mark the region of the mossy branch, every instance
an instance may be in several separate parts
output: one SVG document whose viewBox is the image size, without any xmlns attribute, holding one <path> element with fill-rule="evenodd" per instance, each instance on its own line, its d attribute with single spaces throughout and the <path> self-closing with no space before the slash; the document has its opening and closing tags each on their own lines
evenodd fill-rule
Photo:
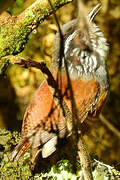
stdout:
<svg viewBox="0 0 120 180">
<path fill-rule="evenodd" d="M 19 15 L 17 16 L 10 16 L 9 14 L 5 12 L 1 14 L 0 19 L 0 58 L 4 57 L 8 55 L 13 55 L 18 54 L 23 50 L 25 45 L 27 42 L 28 36 L 32 31 L 34 29 L 49 16 L 53 13 L 53 10 L 50 5 L 48 1 L 49 0 L 36 0 L 34 3 Z M 55 11 L 58 9 L 62 6 L 72 1 L 73 0 L 51 0 L 54 10 Z M 0 63 L 0 69 L 4 67 L 6 65 L 6 61 L 3 60 L 1 65 L 1 61 Z"/>
</svg>

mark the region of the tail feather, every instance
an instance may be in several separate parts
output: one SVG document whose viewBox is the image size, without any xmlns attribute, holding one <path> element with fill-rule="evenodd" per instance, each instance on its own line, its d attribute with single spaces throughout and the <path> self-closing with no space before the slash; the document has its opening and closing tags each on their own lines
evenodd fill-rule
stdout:
<svg viewBox="0 0 120 180">
<path fill-rule="evenodd" d="M 26 142 L 25 140 L 23 141 L 17 145 L 15 149 L 12 154 L 12 160 L 15 161 L 19 160 L 20 157 L 28 150 L 31 145 L 29 141 L 27 140 Z"/>
</svg>

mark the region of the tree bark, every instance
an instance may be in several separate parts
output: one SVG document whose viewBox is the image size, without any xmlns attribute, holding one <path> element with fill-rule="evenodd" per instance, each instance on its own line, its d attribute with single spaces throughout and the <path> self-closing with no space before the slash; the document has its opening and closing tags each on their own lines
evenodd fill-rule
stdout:
<svg viewBox="0 0 120 180">
<path fill-rule="evenodd" d="M 37 26 L 41 23 L 49 16 L 55 11 L 61 7 L 62 6 L 72 1 L 73 0 L 51 0 L 52 5 L 54 9 L 54 11 L 51 7 L 48 1 L 49 0 L 36 0 L 34 3 L 19 15 L 17 16 L 10 16 L 8 13 L 4 12 L 1 14 L 0 19 L 0 58 L 10 55 L 15 55 L 20 53 L 24 48 L 25 44 L 26 44 L 28 39 L 28 35 L 32 32 L 33 29 L 37 28 Z M 8 61 L 7 62 L 3 60 L 2 59 L 2 63 L 0 59 L 0 71 L 2 74 L 2 69 L 4 69 L 3 67 L 7 65 Z"/>
</svg>

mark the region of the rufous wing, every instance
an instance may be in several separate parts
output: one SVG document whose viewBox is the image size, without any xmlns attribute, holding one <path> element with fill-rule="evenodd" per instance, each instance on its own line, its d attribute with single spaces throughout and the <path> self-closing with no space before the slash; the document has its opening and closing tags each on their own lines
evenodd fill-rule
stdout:
<svg viewBox="0 0 120 180">
<path fill-rule="evenodd" d="M 43 152 L 42 153 L 42 157 L 45 158 L 52 154 L 56 149 L 58 138 L 62 138 L 65 136 L 66 132 L 66 123 L 60 107 L 57 106 L 54 101 L 52 92 L 51 91 L 46 80 L 44 80 L 38 89 L 27 108 L 24 117 L 22 127 L 21 139 L 20 142 L 17 146 L 13 152 L 12 157 L 13 160 L 18 160 L 23 153 L 30 147 L 32 156 L 34 156 L 33 158 L 34 160 L 39 151 Z"/>
</svg>

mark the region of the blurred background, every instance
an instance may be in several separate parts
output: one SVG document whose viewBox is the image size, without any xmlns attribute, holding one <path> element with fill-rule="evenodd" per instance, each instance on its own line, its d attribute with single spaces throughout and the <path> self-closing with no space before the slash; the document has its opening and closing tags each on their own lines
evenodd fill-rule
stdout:
<svg viewBox="0 0 120 180">
<path fill-rule="evenodd" d="M 102 4 L 102 8 L 100 12 L 95 19 L 95 23 L 100 27 L 108 41 L 110 50 L 108 58 L 106 63 L 107 63 L 110 81 L 110 92 L 107 100 L 102 111 L 102 113 L 107 122 L 111 122 L 111 128 L 113 125 L 119 134 L 120 130 L 120 1 L 112 0 L 100 0 L 102 1 L 94 0 L 86 0 L 86 6 L 89 13 L 95 5 L 99 2 Z M 25 110 L 30 100 L 34 94 L 37 88 L 40 84 L 42 80 L 42 73 L 34 68 L 30 68 L 29 70 L 24 69 L 16 65 L 11 65 L 4 76 L 0 77 L 0 128 L 4 128 L 10 130 L 11 132 L 16 131 L 20 132 L 21 128 L 22 121 Z M 88 147 L 90 153 L 98 156 L 102 161 L 111 165 L 115 165 L 116 168 L 120 170 L 120 133 L 119 136 L 112 131 L 98 118 L 92 123 L 91 127 L 87 133 L 84 137 Z M 52 53 L 52 49 L 57 28 L 53 15 L 49 17 L 49 18 L 39 25 L 39 27 L 30 34 L 28 42 L 23 52 L 19 55 L 23 57 L 29 57 L 39 62 L 43 60 L 47 63 L 48 67 L 50 66 Z M 35 1 L 33 0 L 0 0 L 0 14 L 7 8 L 7 10 L 10 14 L 15 16 L 19 14 L 31 4 Z M 56 14 L 60 24 L 61 25 L 69 21 L 77 16 L 76 1 L 73 1 L 73 3 L 67 5 L 58 10 Z"/>
</svg>

